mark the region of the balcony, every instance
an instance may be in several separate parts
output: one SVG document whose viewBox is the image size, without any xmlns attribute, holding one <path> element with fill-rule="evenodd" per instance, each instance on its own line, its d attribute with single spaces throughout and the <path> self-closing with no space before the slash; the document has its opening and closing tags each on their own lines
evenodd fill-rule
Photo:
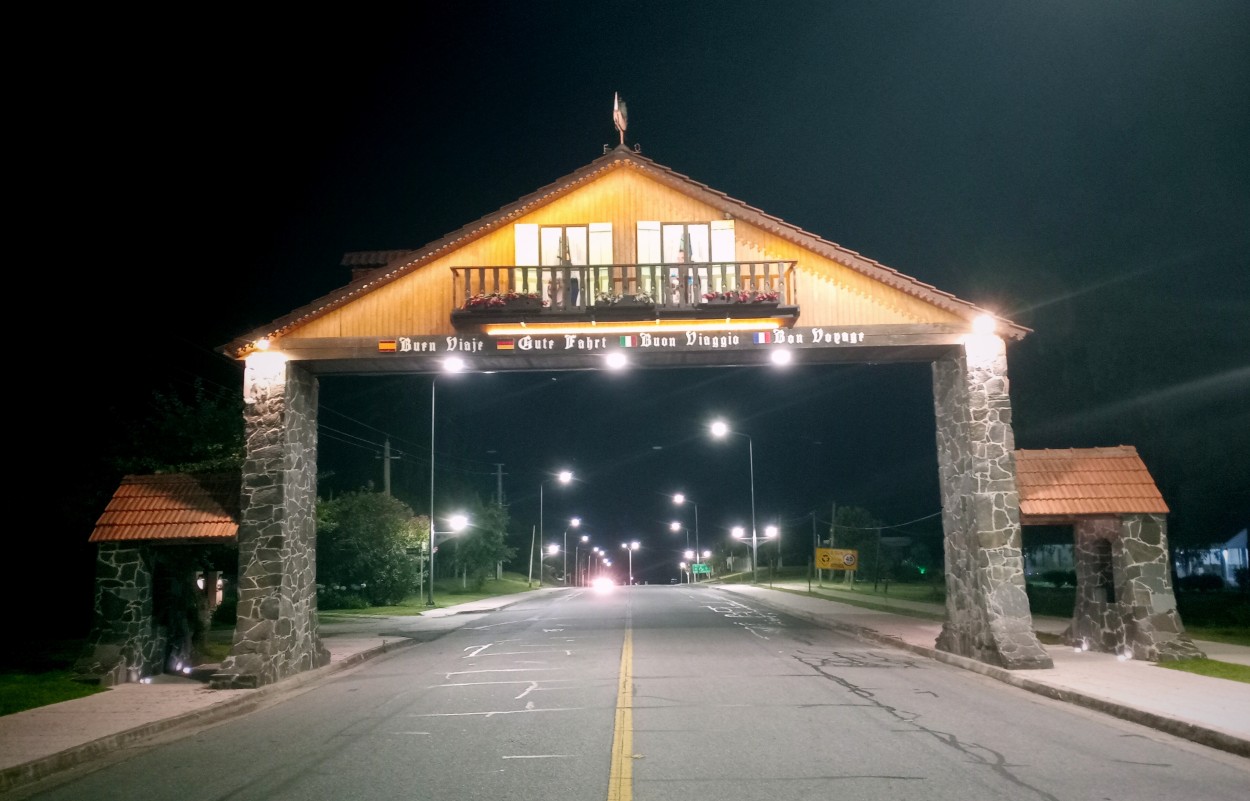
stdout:
<svg viewBox="0 0 1250 801">
<path fill-rule="evenodd" d="M 493 323 L 520 322 L 650 321 L 660 319 L 711 319 L 765 317 L 787 317 L 792 325 L 798 314 L 795 260 L 715 263 L 580 265 L 537 267 L 453 267 L 452 323 L 459 331 Z"/>
</svg>

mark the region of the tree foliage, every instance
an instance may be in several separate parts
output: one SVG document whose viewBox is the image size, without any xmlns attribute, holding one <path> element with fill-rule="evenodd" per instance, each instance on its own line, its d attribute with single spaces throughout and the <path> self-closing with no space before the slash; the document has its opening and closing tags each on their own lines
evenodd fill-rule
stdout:
<svg viewBox="0 0 1250 801">
<path fill-rule="evenodd" d="M 482 503 L 479 498 L 470 514 L 471 525 L 456 536 L 452 562 L 456 571 L 472 581 L 478 589 L 493 572 L 498 562 L 511 560 L 517 551 L 506 544 L 506 534 L 509 518 L 506 508 L 497 502 Z"/>
<path fill-rule="evenodd" d="M 317 505 L 317 567 L 318 583 L 334 592 L 357 595 L 373 605 L 398 604 L 417 589 L 418 559 L 412 554 L 426 537 L 411 509 L 401 501 L 382 493 L 358 491 L 341 495 L 331 500 L 320 500 Z"/>
<path fill-rule="evenodd" d="M 873 577 L 878 567 L 877 550 L 877 536 L 882 523 L 865 508 L 847 505 L 837 507 L 831 532 L 835 548 L 858 550 L 857 571 L 861 577 Z"/>
<path fill-rule="evenodd" d="M 209 392 L 198 379 L 185 397 L 172 389 L 154 392 L 142 420 L 137 424 L 126 427 L 128 442 L 124 443 L 117 461 L 118 469 L 125 474 L 228 472 L 240 470 L 244 459 L 244 424 L 241 398 L 222 392 Z"/>
</svg>

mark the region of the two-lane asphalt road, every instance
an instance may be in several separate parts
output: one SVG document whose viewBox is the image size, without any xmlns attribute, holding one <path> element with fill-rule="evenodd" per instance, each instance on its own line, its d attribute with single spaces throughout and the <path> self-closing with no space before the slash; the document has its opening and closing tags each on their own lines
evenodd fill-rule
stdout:
<svg viewBox="0 0 1250 801">
<path fill-rule="evenodd" d="M 543 594 L 495 613 L 463 616 L 463 625 L 433 637 L 427 621 L 395 618 L 390 633 L 419 635 L 423 642 L 334 677 L 274 705 L 172 742 L 128 750 L 25 794 L 21 798 L 146 801 L 269 801 L 337 799 L 519 800 L 798 799 L 1095 799 L 1245 801 L 1250 783 L 1250 762 L 1102 715 L 1035 696 L 972 673 L 815 626 L 710 587 L 686 586 L 616 588 L 610 595 L 579 589 Z"/>
</svg>

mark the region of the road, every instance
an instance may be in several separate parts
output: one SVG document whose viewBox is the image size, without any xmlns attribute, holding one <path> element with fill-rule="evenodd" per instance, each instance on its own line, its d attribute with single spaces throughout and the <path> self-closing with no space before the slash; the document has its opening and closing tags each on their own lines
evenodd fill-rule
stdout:
<svg viewBox="0 0 1250 801">
<path fill-rule="evenodd" d="M 375 623 L 422 640 L 244 716 L 173 740 L 122 751 L 14 798 L 147 801 L 270 801 L 336 799 L 524 800 L 791 799 L 1095 799 L 1244 801 L 1250 782 L 1250 761 L 1090 711 L 1042 698 L 977 674 L 815 626 L 712 587 L 643 586 L 601 594 L 581 589 L 543 594 L 495 613 L 470 615 L 434 626 L 420 617 Z"/>
</svg>

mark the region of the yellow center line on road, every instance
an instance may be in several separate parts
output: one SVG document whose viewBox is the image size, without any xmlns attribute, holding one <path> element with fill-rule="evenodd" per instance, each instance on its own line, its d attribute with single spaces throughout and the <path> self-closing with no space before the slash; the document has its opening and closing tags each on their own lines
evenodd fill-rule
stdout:
<svg viewBox="0 0 1250 801">
<path fill-rule="evenodd" d="M 632 745 L 632 627 L 627 623 L 622 651 L 615 718 L 615 724 L 607 801 L 632 801 L 632 765 L 634 757 Z"/>
</svg>

